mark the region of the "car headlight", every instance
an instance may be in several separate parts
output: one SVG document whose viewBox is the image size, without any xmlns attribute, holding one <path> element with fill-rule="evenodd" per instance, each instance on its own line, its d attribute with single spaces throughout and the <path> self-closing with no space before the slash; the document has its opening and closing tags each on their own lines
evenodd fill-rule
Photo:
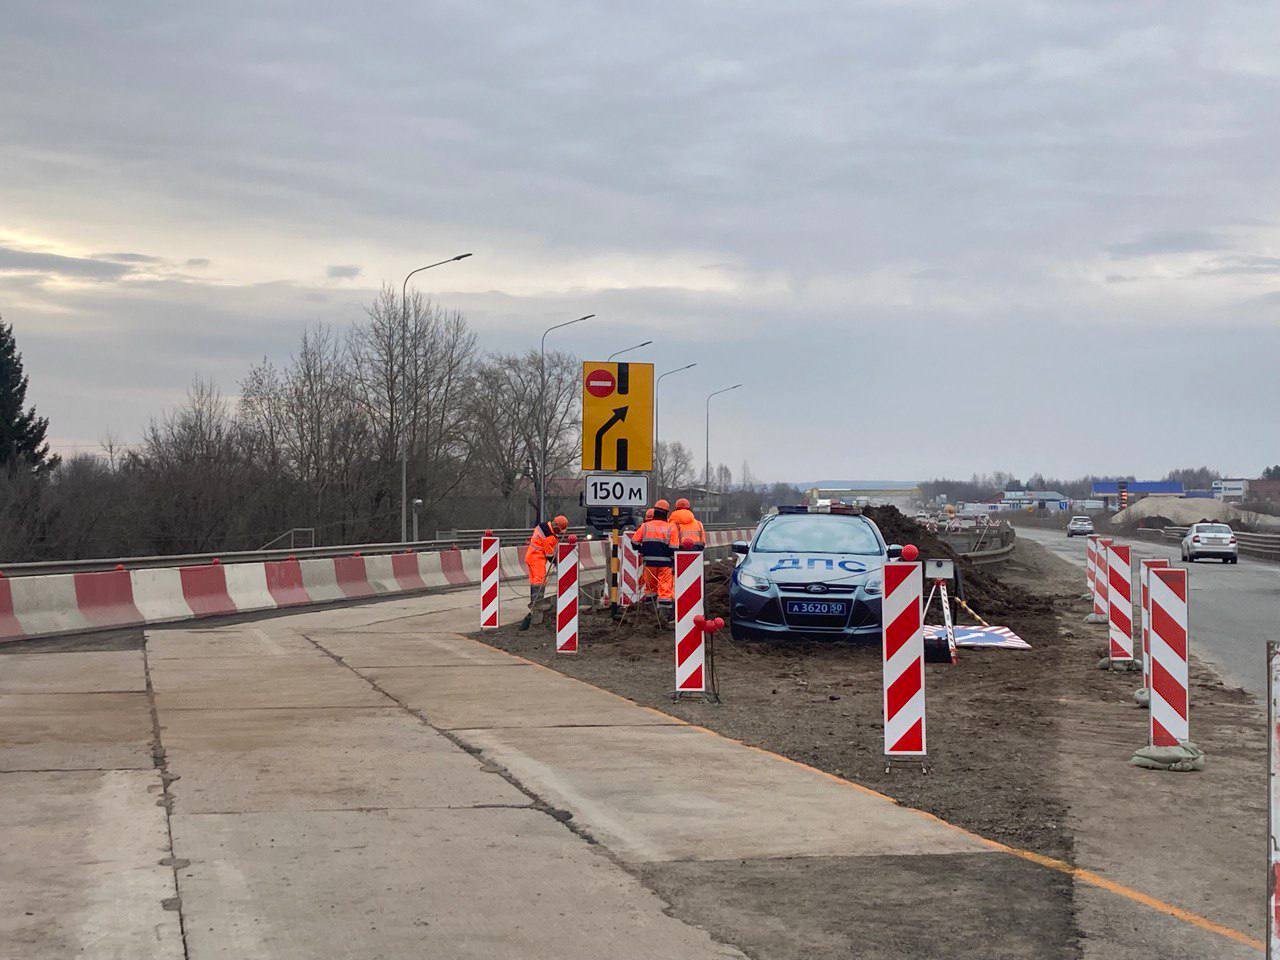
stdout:
<svg viewBox="0 0 1280 960">
<path fill-rule="evenodd" d="M 768 578 L 740 571 L 738 575 L 740 584 L 749 589 L 760 592 L 766 592 L 771 588 L 771 583 Z"/>
<path fill-rule="evenodd" d="M 864 594 L 868 596 L 880 596 L 883 586 L 882 580 L 878 578 L 869 578 L 864 585 Z"/>
</svg>

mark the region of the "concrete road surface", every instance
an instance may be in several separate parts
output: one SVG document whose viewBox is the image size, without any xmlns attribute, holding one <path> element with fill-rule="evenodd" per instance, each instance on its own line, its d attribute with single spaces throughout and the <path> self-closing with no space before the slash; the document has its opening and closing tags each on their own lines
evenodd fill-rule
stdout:
<svg viewBox="0 0 1280 960">
<path fill-rule="evenodd" d="M 1132 545 L 1135 566 L 1143 558 L 1166 558 L 1176 565 L 1188 567 L 1191 596 L 1189 603 L 1192 651 L 1215 668 L 1226 683 L 1243 688 L 1261 700 L 1266 698 L 1266 642 L 1280 636 L 1275 615 L 1280 601 L 1280 565 L 1242 557 L 1236 566 L 1206 559 L 1189 565 L 1181 562 L 1179 544 L 1120 538 L 1119 542 Z M 1029 527 L 1018 527 L 1018 535 L 1040 543 L 1081 568 L 1081 587 L 1084 591 L 1085 538 L 1067 538 L 1063 532 Z"/>
<path fill-rule="evenodd" d="M 12 645 L 0 659 L 0 950 L 0 957 L 273 960 L 442 958 L 580 960 L 842 957 L 1070 958 L 1254 956 L 1241 942 L 1156 909 L 1105 881 L 1075 883 L 1067 867 L 1051 868 L 834 776 L 721 736 L 461 636 L 478 618 L 473 590 L 271 616 L 202 622 L 116 637 L 105 651 L 91 637 L 32 654 Z"/>
</svg>

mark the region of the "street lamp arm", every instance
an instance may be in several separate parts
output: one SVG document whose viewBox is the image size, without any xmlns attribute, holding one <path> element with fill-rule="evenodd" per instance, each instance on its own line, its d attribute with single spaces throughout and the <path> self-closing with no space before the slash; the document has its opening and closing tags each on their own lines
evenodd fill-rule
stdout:
<svg viewBox="0 0 1280 960">
<path fill-rule="evenodd" d="M 544 331 L 541 338 L 540 353 L 540 387 L 538 397 L 538 424 L 540 444 L 540 459 L 538 481 L 538 521 L 545 520 L 545 502 L 547 441 L 545 401 L 546 386 L 545 355 L 545 345 L 548 334 L 556 330 L 593 318 L 595 314 L 590 314 L 575 319 L 551 326 Z"/>
<path fill-rule="evenodd" d="M 402 286 L 402 302 L 407 293 L 407 284 L 409 279 L 414 275 L 420 272 L 449 263 L 459 261 L 473 255 L 470 253 L 466 253 L 417 268 L 409 272 L 405 277 Z"/>
<path fill-rule="evenodd" d="M 626 353 L 652 344 L 653 340 L 647 340 L 645 341 L 615 352 L 611 354 L 606 358 L 606 362 L 611 362 L 614 358 Z"/>
</svg>

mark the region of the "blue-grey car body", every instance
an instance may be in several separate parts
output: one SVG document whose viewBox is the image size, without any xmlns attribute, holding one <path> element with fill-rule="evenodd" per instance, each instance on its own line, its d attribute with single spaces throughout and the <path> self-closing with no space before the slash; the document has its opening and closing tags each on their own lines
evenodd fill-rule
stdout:
<svg viewBox="0 0 1280 960">
<path fill-rule="evenodd" d="M 868 517 L 810 513 L 811 523 L 857 523 L 866 524 L 864 552 L 788 550 L 759 550 L 763 538 L 767 543 L 770 524 L 791 522 L 785 513 L 765 519 L 754 533 L 746 555 L 736 567 L 730 582 L 731 629 L 735 639 L 877 639 L 880 634 L 882 576 L 888 548 L 878 528 Z"/>
</svg>

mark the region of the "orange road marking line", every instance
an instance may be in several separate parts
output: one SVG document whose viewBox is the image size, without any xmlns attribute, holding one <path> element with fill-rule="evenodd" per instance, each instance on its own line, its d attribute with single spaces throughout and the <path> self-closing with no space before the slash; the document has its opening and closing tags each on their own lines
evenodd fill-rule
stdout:
<svg viewBox="0 0 1280 960">
<path fill-rule="evenodd" d="M 1016 847 L 982 836 L 927 812 L 902 805 L 896 799 L 864 785 L 756 745 L 750 744 L 651 707 L 576 677 L 568 677 L 587 686 L 648 711 L 668 718 L 690 729 L 714 736 L 799 767 L 842 785 L 879 798 L 961 833 L 994 850 L 1021 858 L 1066 875 L 1115 895 L 1259 951 L 1265 951 L 1265 944 L 1247 934 L 1103 877 L 1093 871 L 1072 865 L 1062 860 Z M 561 676 L 569 676 L 553 668 L 504 650 L 507 655 Z"/>
</svg>

